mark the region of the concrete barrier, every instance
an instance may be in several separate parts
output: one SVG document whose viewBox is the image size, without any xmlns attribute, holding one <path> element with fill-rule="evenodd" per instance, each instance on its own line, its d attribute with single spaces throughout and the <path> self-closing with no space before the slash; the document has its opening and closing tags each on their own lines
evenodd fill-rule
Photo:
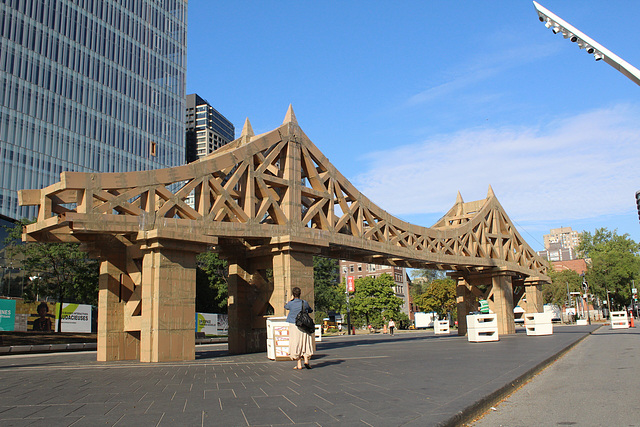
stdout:
<svg viewBox="0 0 640 427">
<path fill-rule="evenodd" d="M 534 336 L 545 335 L 549 335 L 553 334 L 552 318 L 551 313 L 525 313 L 524 318 L 525 326 L 527 335 Z"/>
<path fill-rule="evenodd" d="M 436 320 L 434 323 L 434 332 L 436 335 L 445 334 L 449 334 L 450 332 L 450 328 L 449 321 L 447 320 Z"/>
<path fill-rule="evenodd" d="M 474 315 L 466 315 L 467 329 L 468 342 L 480 342 L 499 341 L 499 338 L 497 322 L 497 318 L 495 314 L 478 314 Z"/>
<path fill-rule="evenodd" d="M 626 311 L 610 311 L 611 327 L 613 329 L 624 329 L 629 328 L 629 322 Z"/>
</svg>

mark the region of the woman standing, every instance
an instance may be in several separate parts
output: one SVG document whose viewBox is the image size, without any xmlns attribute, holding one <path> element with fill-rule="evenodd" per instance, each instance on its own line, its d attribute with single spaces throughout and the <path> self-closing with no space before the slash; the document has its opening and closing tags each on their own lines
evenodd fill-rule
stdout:
<svg viewBox="0 0 640 427">
<path fill-rule="evenodd" d="M 292 290 L 293 299 L 285 304 L 284 308 L 290 311 L 286 319 L 289 324 L 289 350 L 290 358 L 297 361 L 297 366 L 293 369 L 302 369 L 302 360 L 304 360 L 304 368 L 311 369 L 309 361 L 314 352 L 315 344 L 314 335 L 306 332 L 298 328 L 295 324 L 297 315 L 304 308 L 309 314 L 313 311 L 307 302 L 300 299 L 301 291 L 300 287 L 294 287 Z"/>
</svg>

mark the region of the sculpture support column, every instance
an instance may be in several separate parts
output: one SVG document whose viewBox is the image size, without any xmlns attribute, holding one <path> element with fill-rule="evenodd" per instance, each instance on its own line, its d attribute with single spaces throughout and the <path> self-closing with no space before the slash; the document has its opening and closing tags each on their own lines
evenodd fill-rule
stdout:
<svg viewBox="0 0 640 427">
<path fill-rule="evenodd" d="M 296 251 L 286 248 L 275 254 L 273 260 L 274 284 L 274 291 L 271 297 L 270 303 L 274 308 L 274 314 L 277 316 L 284 316 L 287 314 L 284 308 L 284 304 L 292 298 L 291 289 L 298 286 L 301 290 L 301 299 L 306 300 L 314 310 L 314 284 L 313 261 L 313 253 L 309 252 Z"/>
<path fill-rule="evenodd" d="M 457 308 L 458 331 L 458 335 L 462 336 L 466 335 L 467 331 L 466 316 L 473 311 L 475 304 L 475 297 L 473 293 L 470 289 L 471 285 L 464 276 L 457 276 L 456 298 Z"/>
<path fill-rule="evenodd" d="M 302 247 L 293 249 L 290 244 L 281 244 L 259 254 L 246 253 L 242 250 L 228 250 L 227 255 L 229 266 L 228 292 L 229 334 L 229 353 L 237 354 L 266 351 L 266 316 L 271 315 L 282 317 L 287 314 L 283 304 L 291 298 L 291 289 L 296 286 L 301 288 L 301 298 L 307 300 L 313 307 L 314 297 L 313 255 L 316 251 L 315 247 L 305 252 Z M 270 284 L 262 272 L 272 267 L 274 281 Z"/>
<path fill-rule="evenodd" d="M 186 242 L 163 239 L 150 239 L 140 248 L 144 251 L 142 278 L 142 309 L 140 362 L 154 362 L 188 360 L 195 360 L 195 302 L 196 256 L 199 251 L 205 250 L 206 246 Z"/>
<path fill-rule="evenodd" d="M 229 318 L 228 349 L 231 354 L 239 354 L 266 351 L 266 315 L 273 314 L 273 309 L 269 304 L 269 300 L 273 291 L 273 283 L 267 279 L 266 270 L 272 268 L 272 255 L 265 255 L 258 257 L 248 257 L 244 251 L 236 251 L 232 256 L 228 257 L 229 265 L 228 290 L 228 314 Z"/>
<path fill-rule="evenodd" d="M 92 251 L 99 253 L 100 263 L 98 310 L 97 348 L 97 361 L 111 361 L 137 359 L 139 355 L 139 332 L 128 332 L 124 330 L 124 317 L 126 298 L 123 294 L 128 290 L 123 288 L 123 277 L 127 274 L 126 270 L 127 250 L 124 245 L 113 242 L 109 245 L 92 246 Z"/>
<path fill-rule="evenodd" d="M 542 292 L 542 282 L 535 279 L 526 279 L 525 282 L 526 306 L 524 308 L 526 313 L 540 313 L 544 311 L 544 304 Z"/>
<path fill-rule="evenodd" d="M 490 301 L 490 307 L 497 316 L 498 330 L 498 334 L 511 334 L 515 333 L 515 324 L 513 311 L 514 307 L 513 302 L 513 291 L 511 277 L 508 273 L 500 273 L 493 274 L 491 279 L 492 283 L 492 290 L 493 302 Z"/>
</svg>

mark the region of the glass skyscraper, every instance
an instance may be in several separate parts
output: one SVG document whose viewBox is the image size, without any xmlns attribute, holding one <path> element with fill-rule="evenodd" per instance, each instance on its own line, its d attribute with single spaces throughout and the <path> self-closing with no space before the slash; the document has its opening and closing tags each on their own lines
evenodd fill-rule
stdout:
<svg viewBox="0 0 640 427">
<path fill-rule="evenodd" d="M 19 208 L 16 190 L 44 187 L 58 181 L 61 171 L 123 172 L 176 166 L 185 163 L 185 89 L 187 0 L 0 0 L 0 216 L 16 219 L 35 216 L 35 208 Z"/>
</svg>

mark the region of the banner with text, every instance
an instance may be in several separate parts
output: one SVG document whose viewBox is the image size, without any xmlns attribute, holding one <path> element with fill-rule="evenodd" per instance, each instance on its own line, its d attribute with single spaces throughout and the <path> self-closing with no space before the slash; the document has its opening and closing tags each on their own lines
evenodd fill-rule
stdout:
<svg viewBox="0 0 640 427">
<path fill-rule="evenodd" d="M 0 331 L 13 331 L 15 324 L 16 300 L 0 299 Z"/>
<path fill-rule="evenodd" d="M 62 323 L 61 327 L 63 332 L 91 333 L 92 316 L 91 305 L 63 303 L 62 310 Z M 55 315 L 56 313 L 55 331 L 58 332 L 58 325 L 57 318 L 59 311 L 59 303 L 56 303 Z"/>
<path fill-rule="evenodd" d="M 228 335 L 228 314 L 196 313 L 196 332 L 203 332 L 207 335 Z"/>
</svg>

